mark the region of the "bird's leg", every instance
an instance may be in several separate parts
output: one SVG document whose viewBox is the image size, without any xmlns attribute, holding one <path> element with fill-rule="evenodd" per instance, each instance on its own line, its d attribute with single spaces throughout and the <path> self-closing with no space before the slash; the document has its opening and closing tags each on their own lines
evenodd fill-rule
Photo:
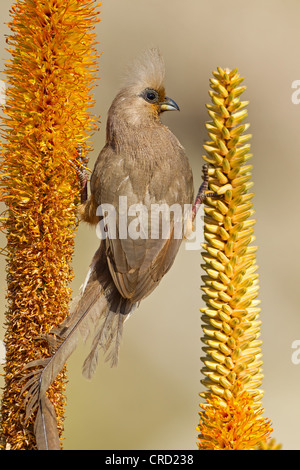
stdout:
<svg viewBox="0 0 300 470">
<path fill-rule="evenodd" d="M 80 192 L 81 198 L 81 204 L 84 204 L 87 200 L 88 197 L 87 192 L 87 188 L 88 174 L 86 166 L 88 163 L 88 158 L 83 156 L 82 149 L 81 147 L 77 147 L 77 159 L 79 164 L 78 166 L 72 162 L 70 159 L 69 161 L 77 171 L 79 177 L 81 188 Z"/>
<path fill-rule="evenodd" d="M 214 192 L 206 192 L 208 189 L 208 181 L 209 177 L 208 172 L 208 165 L 204 163 L 203 168 L 203 182 L 200 187 L 192 209 L 192 220 L 193 222 L 195 218 L 198 210 L 200 206 L 204 201 L 207 197 L 220 198 L 223 196 L 218 194 Z"/>
</svg>

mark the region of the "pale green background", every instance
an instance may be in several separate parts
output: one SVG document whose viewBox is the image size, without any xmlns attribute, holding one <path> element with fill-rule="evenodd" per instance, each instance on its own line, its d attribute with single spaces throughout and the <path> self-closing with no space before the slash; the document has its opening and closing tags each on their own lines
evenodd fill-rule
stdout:
<svg viewBox="0 0 300 470">
<path fill-rule="evenodd" d="M 287 449 L 299 449 L 300 385 L 300 367 L 291 363 L 292 342 L 300 338 L 299 296 L 300 288 L 299 263 L 300 257 L 299 240 L 300 106 L 292 103 L 292 82 L 300 79 L 299 45 L 300 41 L 300 5 L 298 0 L 207 1 L 201 0 L 103 0 L 101 22 L 96 28 L 99 44 L 101 78 L 96 89 L 96 114 L 101 114 L 101 127 L 95 138 L 95 150 L 91 156 L 91 166 L 104 143 L 106 115 L 109 106 L 118 89 L 125 64 L 150 44 L 159 46 L 165 58 L 167 70 L 167 92 L 180 106 L 182 112 L 165 114 L 164 121 L 174 132 L 185 147 L 193 168 L 196 186 L 201 182 L 202 144 L 206 137 L 204 124 L 208 117 L 205 106 L 208 101 L 208 81 L 217 66 L 239 68 L 248 88 L 243 97 L 250 100 L 249 120 L 251 124 L 255 190 L 256 228 L 262 307 L 262 331 L 264 362 L 265 415 L 273 421 L 275 438 Z M 87 381 L 81 377 L 81 367 L 87 348 L 81 345 L 69 361 L 68 402 L 65 425 L 65 449 L 195 449 L 198 414 L 198 392 L 203 390 L 200 380 L 201 333 L 199 309 L 203 304 L 199 287 L 201 283 L 200 252 L 188 252 L 182 247 L 173 268 L 150 298 L 146 299 L 126 324 L 119 367 L 112 370 L 101 359 L 94 380 Z M 99 243 L 93 230 L 83 225 L 78 230 L 74 260 L 75 279 L 72 287 L 76 293 L 86 274 L 89 262 Z M 9 20 L 8 10 L 13 1 L 1 0 L 0 50 L 3 59 L 8 57 L 4 36 L 9 30 L 3 23 Z M 1 324 L 5 307 L 5 285 L 4 260 L 2 256 L 1 261 Z M 2 326 L 0 338 L 5 334 Z"/>
</svg>

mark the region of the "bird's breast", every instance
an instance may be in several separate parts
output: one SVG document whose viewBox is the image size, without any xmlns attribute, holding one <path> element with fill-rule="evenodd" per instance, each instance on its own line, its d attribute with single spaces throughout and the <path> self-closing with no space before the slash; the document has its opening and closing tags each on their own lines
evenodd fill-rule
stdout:
<svg viewBox="0 0 300 470">
<path fill-rule="evenodd" d="M 140 133 L 128 131 L 126 135 L 117 136 L 118 148 L 107 145 L 100 154 L 96 163 L 91 182 L 91 190 L 96 197 L 98 203 L 104 203 L 117 204 L 119 196 L 126 196 L 129 203 L 149 205 L 154 203 L 181 204 L 191 204 L 193 197 L 193 181 L 191 169 L 183 148 L 177 139 L 166 126 L 160 125 L 140 129 Z"/>
</svg>

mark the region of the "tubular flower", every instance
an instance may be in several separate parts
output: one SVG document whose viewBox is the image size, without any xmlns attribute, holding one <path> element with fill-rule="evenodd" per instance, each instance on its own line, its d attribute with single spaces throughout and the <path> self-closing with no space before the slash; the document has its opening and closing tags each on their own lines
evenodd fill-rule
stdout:
<svg viewBox="0 0 300 470">
<path fill-rule="evenodd" d="M 7 39 L 11 58 L 6 68 L 7 94 L 4 123 L 5 127 L 0 179 L 2 198 L 7 208 L 4 215 L 3 227 L 7 235 L 7 284 L 8 282 L 5 343 L 6 349 L 5 384 L 2 402 L 2 448 L 19 449 L 35 449 L 35 440 L 30 430 L 33 421 L 24 424 L 24 397 L 20 395 L 24 365 L 28 362 L 49 355 L 47 344 L 43 337 L 54 326 L 62 322 L 68 313 L 69 298 L 71 293 L 69 285 L 73 275 L 70 265 L 73 253 L 75 230 L 77 225 L 76 208 L 80 188 L 78 174 L 78 153 L 86 154 L 89 148 L 88 137 L 91 129 L 95 127 L 96 119 L 88 110 L 94 103 L 91 93 L 97 70 L 94 26 L 99 21 L 94 0 L 18 0 L 11 9 L 12 20 L 9 24 L 12 33 Z M 63 429 L 64 397 L 66 378 L 64 370 L 47 393 L 55 408 L 60 435 Z"/>
<path fill-rule="evenodd" d="M 219 414 L 226 408 L 229 417 L 233 416 L 233 409 L 240 413 L 245 404 L 254 411 L 244 416 L 236 417 L 233 426 L 238 425 L 238 432 L 242 434 L 238 444 L 242 449 L 252 445 L 252 439 L 248 438 L 248 429 L 256 429 L 257 417 L 261 411 L 261 400 L 263 393 L 259 388 L 263 379 L 262 371 L 260 331 L 258 289 L 258 278 L 256 260 L 256 247 L 251 245 L 254 240 L 254 224 L 252 204 L 253 193 L 249 191 L 253 184 L 251 180 L 251 165 L 247 164 L 251 156 L 249 141 L 252 135 L 244 133 L 250 125 L 241 123 L 247 115 L 246 107 L 248 102 L 238 99 L 246 87 L 240 85 L 243 80 L 237 70 L 229 71 L 219 68 L 211 82 L 211 104 L 207 106 L 211 121 L 206 124 L 210 140 L 205 143 L 204 148 L 207 153 L 203 158 L 209 165 L 209 190 L 217 193 L 218 198 L 208 198 L 204 209 L 205 215 L 203 267 L 207 274 L 203 278 L 203 299 L 207 306 L 201 309 L 203 324 L 203 339 L 205 356 L 202 360 L 204 364 L 202 371 L 205 376 L 203 383 L 208 389 L 200 395 L 210 403 L 209 414 L 206 404 L 201 405 L 206 411 L 201 414 L 202 423 L 199 427 L 205 442 L 207 433 L 203 427 L 210 427 L 214 415 L 211 409 L 215 407 Z M 223 448 L 223 431 L 219 434 L 215 425 L 209 431 L 215 430 L 215 437 L 211 437 L 210 441 L 215 443 L 215 448 Z M 200 434 L 200 448 L 205 447 Z M 248 423 L 251 415 L 253 419 L 253 426 Z M 247 423 L 244 430 L 241 423 Z M 268 432 L 262 429 L 262 435 Z M 221 417 L 218 422 L 221 426 Z"/>
<path fill-rule="evenodd" d="M 262 410 L 253 410 L 253 399 L 249 394 L 244 391 L 236 398 L 232 397 L 224 403 L 218 400 L 216 396 L 211 396 L 205 409 L 205 413 L 201 413 L 202 419 L 198 428 L 200 435 L 199 450 L 246 450 L 255 449 L 260 442 L 268 437 L 271 431 L 270 422 L 261 416 Z"/>
</svg>

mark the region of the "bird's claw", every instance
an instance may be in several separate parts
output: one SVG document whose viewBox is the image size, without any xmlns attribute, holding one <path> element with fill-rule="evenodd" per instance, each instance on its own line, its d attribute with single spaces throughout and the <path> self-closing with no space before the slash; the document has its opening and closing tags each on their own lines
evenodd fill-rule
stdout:
<svg viewBox="0 0 300 470">
<path fill-rule="evenodd" d="M 69 161 L 76 170 L 79 177 L 81 187 L 80 194 L 81 200 L 81 204 L 85 203 L 87 200 L 87 188 L 88 174 L 88 170 L 86 165 L 88 164 L 88 158 L 83 155 L 82 147 L 77 147 L 77 158 L 79 165 L 76 165 L 73 161 L 69 160 Z"/>
<path fill-rule="evenodd" d="M 208 169 L 208 164 L 205 163 L 202 168 L 203 170 L 203 181 L 198 191 L 192 210 L 192 219 L 193 221 L 196 216 L 197 212 L 200 206 L 204 201 L 205 199 L 209 197 L 214 198 L 222 198 L 223 196 L 224 195 L 219 195 L 215 192 L 207 192 L 208 190 L 208 182 L 209 178 Z"/>
</svg>

